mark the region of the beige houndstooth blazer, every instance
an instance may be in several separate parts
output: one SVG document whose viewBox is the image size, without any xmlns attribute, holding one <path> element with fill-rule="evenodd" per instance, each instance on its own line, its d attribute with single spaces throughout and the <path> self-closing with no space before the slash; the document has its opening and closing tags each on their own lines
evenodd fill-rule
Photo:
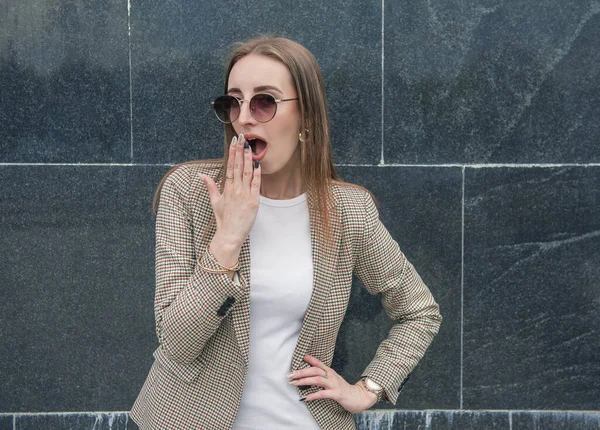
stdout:
<svg viewBox="0 0 600 430">
<path fill-rule="evenodd" d="M 250 252 L 248 239 L 243 246 L 240 257 L 241 287 L 224 275 L 204 272 L 197 263 L 198 257 L 206 267 L 215 266 L 204 252 L 216 228 L 211 222 L 212 211 L 207 191 L 199 176 L 202 172 L 218 180 L 222 177 L 220 164 L 182 164 L 167 178 L 162 189 L 156 223 L 156 286 L 155 305 L 156 327 L 159 345 L 154 354 L 155 361 L 131 411 L 131 417 L 143 429 L 188 430 L 192 429 L 215 430 L 231 428 L 239 406 L 248 367 L 249 339 L 249 312 Z M 303 360 L 305 353 L 315 356 L 327 365 L 331 364 L 338 331 L 344 317 L 350 294 L 353 274 L 357 275 L 371 294 L 379 294 L 387 314 L 396 323 L 377 350 L 374 358 L 363 373 L 384 386 L 384 398 L 394 403 L 403 382 L 421 358 L 438 330 L 441 320 L 438 306 L 427 288 L 380 221 L 377 210 L 369 194 L 358 188 L 336 183 L 332 185 L 338 214 L 333 225 L 333 243 L 326 243 L 315 205 L 309 204 L 314 272 L 313 290 L 290 367 L 294 370 L 309 366 Z M 334 400 L 324 399 L 305 403 L 322 429 L 341 430 L 355 428 L 353 417 Z M 318 388 L 299 389 L 299 398 Z"/>
</svg>

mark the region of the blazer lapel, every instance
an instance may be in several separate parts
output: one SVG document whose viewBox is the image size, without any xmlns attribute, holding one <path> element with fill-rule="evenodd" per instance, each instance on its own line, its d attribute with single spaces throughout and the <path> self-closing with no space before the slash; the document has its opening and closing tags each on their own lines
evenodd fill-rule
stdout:
<svg viewBox="0 0 600 430">
<path fill-rule="evenodd" d="M 340 224 L 336 218 L 331 220 L 332 232 L 332 242 L 328 241 L 325 236 L 325 232 L 321 220 L 320 209 L 317 204 L 309 201 L 310 225 L 313 268 L 313 290 L 304 319 L 297 344 L 292 359 L 292 371 L 301 368 L 304 363 L 303 359 L 311 344 L 320 320 L 326 308 L 333 279 L 336 272 L 337 262 L 339 257 L 340 237 Z M 333 217 L 336 212 L 331 205 L 328 212 Z"/>
</svg>

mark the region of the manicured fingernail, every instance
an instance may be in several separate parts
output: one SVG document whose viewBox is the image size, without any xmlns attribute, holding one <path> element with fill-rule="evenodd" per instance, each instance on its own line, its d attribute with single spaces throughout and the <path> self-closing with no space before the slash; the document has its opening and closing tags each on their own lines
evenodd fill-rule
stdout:
<svg viewBox="0 0 600 430">
<path fill-rule="evenodd" d="M 232 139 L 231 144 L 232 147 L 236 145 L 237 141 L 237 137 L 234 136 Z"/>
<path fill-rule="evenodd" d="M 255 169 L 259 167 L 259 163 L 258 160 L 255 160 L 254 163 L 254 167 Z"/>
<path fill-rule="evenodd" d="M 306 400 L 306 396 L 302 397 L 299 399 L 299 401 L 304 402 Z"/>
<path fill-rule="evenodd" d="M 242 134 L 241 133 L 238 137 L 238 142 L 241 146 L 243 139 L 244 141 L 244 135 Z"/>
<path fill-rule="evenodd" d="M 291 372 L 286 375 L 286 376 L 288 379 L 292 379 L 294 375 L 294 372 Z"/>
<path fill-rule="evenodd" d="M 244 142 L 244 147 L 245 151 L 248 151 L 250 147 L 249 148 L 249 144 L 246 140 L 246 142 Z"/>
<path fill-rule="evenodd" d="M 292 379 L 290 379 L 289 381 L 288 379 L 288 384 L 293 385 L 294 385 L 296 381 Z"/>
</svg>

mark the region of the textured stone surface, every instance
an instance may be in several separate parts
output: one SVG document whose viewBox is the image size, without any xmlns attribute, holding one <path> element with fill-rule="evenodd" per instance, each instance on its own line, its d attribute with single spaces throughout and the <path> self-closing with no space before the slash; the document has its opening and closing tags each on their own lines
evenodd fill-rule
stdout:
<svg viewBox="0 0 600 430">
<path fill-rule="evenodd" d="M 6 415 L 0 414 L 0 430 L 14 430 L 13 427 L 13 416 L 11 415 Z"/>
<path fill-rule="evenodd" d="M 466 430 L 497 429 L 532 430 L 536 429 L 595 430 L 600 424 L 600 413 L 591 411 L 587 412 L 525 411 L 476 411 L 440 410 L 419 411 L 407 410 L 369 410 L 354 416 L 358 430 L 400 430 L 413 429 L 436 430 Z M 66 429 L 79 430 L 135 430 L 139 429 L 125 412 L 108 413 L 39 414 L 15 415 L 15 430 L 37 430 L 41 428 L 48 430 L 62 430 Z M 5 430 L 13 430 L 12 415 L 0 415 L 0 428 L 5 423 L 11 425 Z"/>
<path fill-rule="evenodd" d="M 514 412 L 511 414 L 512 430 L 531 430 L 542 429 L 565 430 L 597 430 L 600 426 L 600 412 L 596 411 L 580 412 L 558 412 L 535 411 L 531 412 Z"/>
<path fill-rule="evenodd" d="M 383 411 L 381 410 L 367 411 L 355 416 L 355 420 L 358 430 L 393 430 L 416 429 L 426 428 L 428 414 L 423 411 L 402 411 L 400 412 L 392 410 Z"/>
<path fill-rule="evenodd" d="M 600 345 L 597 341 L 600 327 L 600 190 L 600 168 L 527 168 L 467 169 L 465 183 L 464 381 L 464 407 L 472 409 L 515 409 L 594 410 L 600 408 Z"/>
<path fill-rule="evenodd" d="M 153 221 L 151 202 L 154 189 L 164 171 L 164 167 L 120 167 L 30 166 L 8 167 L 0 167 L 0 180 L 4 185 L 0 200 L 2 227 L 0 248 L 8 251 L 0 254 L 0 281 L 4 299 L 0 303 L 0 392 L 12 394 L 0 397 L 0 411 L 9 412 L 111 410 L 128 410 L 147 375 L 155 345 L 153 307 L 154 280 L 153 265 Z"/>
<path fill-rule="evenodd" d="M 55 414 L 17 415 L 16 420 L 16 430 L 37 430 L 41 429 L 48 430 L 136 430 L 139 428 L 129 418 L 127 414 L 123 413 L 77 413 L 75 414 Z"/>
<path fill-rule="evenodd" d="M 226 54 L 231 43 L 250 38 L 262 33 L 272 33 L 296 40 L 308 48 L 317 58 L 325 79 L 332 127 L 331 131 L 336 162 L 379 163 L 381 148 L 381 2 L 342 1 L 338 0 L 301 2 L 266 0 L 258 8 L 253 2 L 217 3 L 182 0 L 171 2 L 135 2 L 131 8 L 134 135 L 134 157 L 136 161 L 173 163 L 193 159 L 222 156 L 223 150 L 222 126 L 213 114 L 210 101 L 223 93 L 223 82 Z"/>
<path fill-rule="evenodd" d="M 505 412 L 477 411 L 433 411 L 427 413 L 427 424 L 426 429 L 468 430 L 488 430 L 497 429 L 510 430 L 509 414 Z"/>
<path fill-rule="evenodd" d="M 130 106 L 127 19 L 127 3 L 119 0 L 110 0 L 102 2 L 66 2 L 6 0 L 2 2 L 0 13 L 0 156 L 0 162 L 128 162 L 130 158 Z"/>
<path fill-rule="evenodd" d="M 364 186 L 373 192 L 379 203 L 381 219 L 408 258 L 414 265 L 440 305 L 444 320 L 438 335 L 406 385 L 398 400 L 398 407 L 416 409 L 438 407 L 459 408 L 460 342 L 460 279 L 461 219 L 461 170 L 457 168 L 413 168 L 373 167 L 367 168 L 347 167 L 339 170 L 344 179 Z M 350 381 L 355 382 L 372 358 L 378 345 L 387 335 L 391 324 L 381 305 L 379 297 L 372 296 L 356 281 L 353 287 L 346 317 L 339 334 L 333 365 Z M 392 404 L 382 403 L 377 407 L 390 408 Z"/>
<path fill-rule="evenodd" d="M 385 116 L 385 161 L 405 163 L 512 163 L 599 162 L 600 114 L 600 50 L 594 48 L 600 45 L 600 4 L 596 1 L 563 1 L 545 0 L 538 2 L 435 0 L 426 2 L 385 2 Z"/>
</svg>

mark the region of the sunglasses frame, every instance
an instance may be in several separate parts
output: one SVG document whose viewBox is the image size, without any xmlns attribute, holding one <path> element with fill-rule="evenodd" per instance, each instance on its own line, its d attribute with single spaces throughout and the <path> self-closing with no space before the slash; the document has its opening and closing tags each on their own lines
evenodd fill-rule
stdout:
<svg viewBox="0 0 600 430">
<path fill-rule="evenodd" d="M 265 121 L 262 121 L 255 117 L 250 106 L 250 115 L 257 121 L 261 123 L 266 123 L 270 121 L 275 117 L 277 110 L 278 104 L 282 102 L 292 101 L 299 100 L 299 97 L 294 98 L 282 99 L 278 99 L 270 94 L 264 93 L 258 93 L 253 95 L 250 99 L 243 99 L 227 94 L 217 97 L 211 104 L 219 121 L 225 124 L 231 124 L 239 118 L 239 114 L 234 120 L 227 122 L 222 120 L 217 113 L 215 109 L 215 103 L 219 98 L 224 97 L 230 97 L 235 99 L 238 101 L 241 114 L 242 102 L 248 102 L 249 106 L 254 98 L 258 96 L 267 96 L 272 97 L 275 103 L 275 109 L 272 117 Z"/>
</svg>

